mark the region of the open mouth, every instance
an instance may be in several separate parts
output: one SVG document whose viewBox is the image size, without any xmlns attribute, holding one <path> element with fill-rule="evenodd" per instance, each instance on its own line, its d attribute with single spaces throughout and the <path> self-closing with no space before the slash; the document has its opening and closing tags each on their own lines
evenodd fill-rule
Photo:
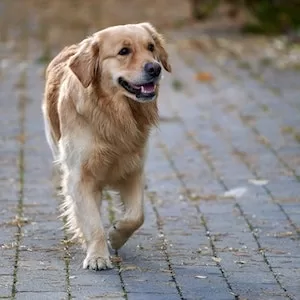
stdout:
<svg viewBox="0 0 300 300">
<path fill-rule="evenodd" d="M 141 84 L 134 84 L 130 83 L 122 78 L 121 76 L 118 80 L 119 84 L 127 91 L 132 94 L 134 94 L 137 98 L 150 99 L 151 99 L 156 95 L 155 90 L 156 86 L 154 82 L 149 82 Z"/>
</svg>

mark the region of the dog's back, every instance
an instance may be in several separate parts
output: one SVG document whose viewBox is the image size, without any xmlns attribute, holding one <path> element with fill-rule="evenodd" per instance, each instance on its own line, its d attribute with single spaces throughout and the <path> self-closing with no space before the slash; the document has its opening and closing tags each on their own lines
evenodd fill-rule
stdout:
<svg viewBox="0 0 300 300">
<path fill-rule="evenodd" d="M 56 144 L 59 140 L 61 135 L 60 130 L 59 118 L 57 108 L 59 93 L 61 82 L 65 74 L 69 58 L 73 56 L 76 52 L 78 48 L 77 44 L 72 46 L 66 47 L 52 60 L 46 70 L 46 86 L 44 98 L 43 103 L 43 109 L 44 117 L 49 123 L 44 125 L 48 127 L 48 133 L 47 135 L 48 143 L 52 144 Z M 48 141 L 50 137 L 51 141 Z"/>
</svg>

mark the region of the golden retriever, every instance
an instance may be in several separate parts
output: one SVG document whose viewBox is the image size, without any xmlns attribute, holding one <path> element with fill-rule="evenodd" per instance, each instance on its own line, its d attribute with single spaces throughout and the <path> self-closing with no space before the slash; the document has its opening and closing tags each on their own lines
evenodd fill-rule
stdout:
<svg viewBox="0 0 300 300">
<path fill-rule="evenodd" d="M 102 189 L 109 187 L 118 191 L 124 206 L 124 216 L 111 227 L 108 234 L 111 247 L 118 250 L 143 223 L 144 219 L 143 205 L 144 171 L 147 143 L 151 128 L 158 123 L 157 99 L 162 67 L 167 71 L 171 71 L 163 38 L 150 23 L 141 23 L 110 27 L 95 33 L 78 44 L 65 47 L 51 62 L 46 71 L 45 93 L 42 108 L 44 118 L 46 137 L 54 158 L 61 170 L 64 215 L 67 219 L 67 227 L 75 236 L 81 240 L 86 248 L 86 257 L 83 263 L 84 268 L 99 270 L 112 267 L 105 233 L 101 220 L 100 209 Z"/>
</svg>

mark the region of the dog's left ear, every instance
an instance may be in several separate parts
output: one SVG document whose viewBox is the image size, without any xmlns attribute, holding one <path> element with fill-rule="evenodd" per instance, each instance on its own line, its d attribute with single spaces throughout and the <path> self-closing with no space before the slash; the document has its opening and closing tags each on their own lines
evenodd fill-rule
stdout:
<svg viewBox="0 0 300 300">
<path fill-rule="evenodd" d="M 165 49 L 165 42 L 163 36 L 157 32 L 157 31 L 150 23 L 144 22 L 146 23 L 141 23 L 141 27 L 142 26 L 149 32 L 153 39 L 156 45 L 157 50 L 159 55 L 159 58 L 162 64 L 166 71 L 171 72 L 171 66 L 169 62 L 169 59 L 167 51 Z"/>
<path fill-rule="evenodd" d="M 91 84 L 95 77 L 97 72 L 99 59 L 99 46 L 97 42 L 92 38 L 88 38 L 82 42 L 78 51 L 69 61 L 69 66 L 72 71 L 76 76 L 84 87 L 87 88 Z"/>
</svg>

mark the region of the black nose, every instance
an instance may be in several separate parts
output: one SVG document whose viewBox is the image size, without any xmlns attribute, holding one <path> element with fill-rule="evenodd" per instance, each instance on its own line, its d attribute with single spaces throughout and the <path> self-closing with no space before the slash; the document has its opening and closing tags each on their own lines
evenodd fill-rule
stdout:
<svg viewBox="0 0 300 300">
<path fill-rule="evenodd" d="M 158 77 L 160 75 L 161 71 L 161 67 L 159 63 L 146 63 L 144 67 L 145 72 L 152 77 Z"/>
</svg>

